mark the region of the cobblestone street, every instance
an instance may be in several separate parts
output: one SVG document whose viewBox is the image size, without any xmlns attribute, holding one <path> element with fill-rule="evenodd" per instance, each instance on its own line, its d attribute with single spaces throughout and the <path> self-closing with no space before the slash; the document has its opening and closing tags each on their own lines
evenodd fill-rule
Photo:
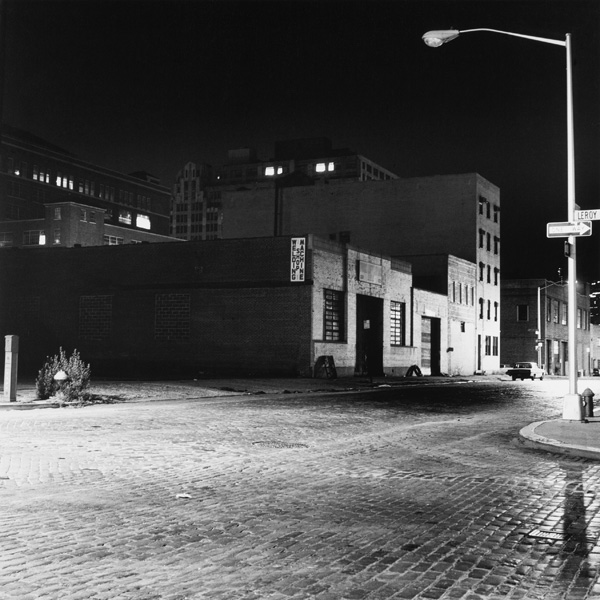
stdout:
<svg viewBox="0 0 600 600">
<path fill-rule="evenodd" d="M 521 448 L 515 441 L 518 429 L 530 421 L 558 414 L 562 401 L 539 384 L 494 384 L 439 385 L 345 393 L 244 395 L 94 406 L 83 408 L 0 412 L 0 540 L 0 599 L 5 600 L 55 599 L 59 600 L 309 599 L 324 600 L 427 599 L 600 599 L 600 503 L 597 494 L 600 465 L 593 461 L 560 457 Z"/>
</svg>

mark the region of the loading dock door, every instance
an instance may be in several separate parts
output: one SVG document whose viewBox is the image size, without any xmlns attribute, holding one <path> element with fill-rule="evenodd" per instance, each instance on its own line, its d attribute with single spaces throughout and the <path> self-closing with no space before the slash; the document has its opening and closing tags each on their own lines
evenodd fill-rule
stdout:
<svg viewBox="0 0 600 600">
<path fill-rule="evenodd" d="M 440 373 L 440 364 L 441 358 L 440 354 L 441 332 L 441 324 L 440 319 L 428 317 L 422 317 L 421 322 L 421 370 L 424 375 L 436 375 Z"/>
</svg>

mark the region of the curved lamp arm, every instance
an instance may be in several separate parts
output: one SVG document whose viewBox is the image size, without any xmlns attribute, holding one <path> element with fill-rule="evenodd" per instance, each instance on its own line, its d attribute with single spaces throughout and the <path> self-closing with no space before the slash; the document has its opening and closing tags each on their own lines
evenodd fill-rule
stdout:
<svg viewBox="0 0 600 600">
<path fill-rule="evenodd" d="M 423 41 L 430 47 L 438 47 L 445 43 L 457 38 L 462 33 L 475 32 L 482 31 L 493 32 L 506 35 L 537 41 L 565 47 L 567 41 L 558 40 L 527 35 L 487 28 L 476 28 L 478 29 L 458 30 L 454 29 L 444 30 L 435 30 L 425 33 L 422 37 Z"/>
</svg>

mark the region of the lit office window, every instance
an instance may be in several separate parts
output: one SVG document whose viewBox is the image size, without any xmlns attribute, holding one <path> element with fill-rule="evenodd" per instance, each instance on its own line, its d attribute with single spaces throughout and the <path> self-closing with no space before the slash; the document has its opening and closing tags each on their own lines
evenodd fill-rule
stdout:
<svg viewBox="0 0 600 600">
<path fill-rule="evenodd" d="M 315 168 L 316 172 L 321 173 L 326 171 L 326 164 L 324 163 L 318 163 Z"/>
<path fill-rule="evenodd" d="M 136 217 L 136 227 L 143 229 L 150 230 L 151 228 L 151 224 L 150 219 L 148 215 L 138 214 Z"/>
<path fill-rule="evenodd" d="M 132 215 L 130 211 L 120 210 L 119 213 L 118 220 L 120 223 L 132 225 Z"/>
</svg>

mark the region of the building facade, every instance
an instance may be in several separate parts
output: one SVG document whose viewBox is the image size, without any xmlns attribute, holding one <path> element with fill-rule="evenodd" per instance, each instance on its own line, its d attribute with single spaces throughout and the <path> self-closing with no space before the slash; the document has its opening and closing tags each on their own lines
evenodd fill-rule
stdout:
<svg viewBox="0 0 600 600">
<path fill-rule="evenodd" d="M 500 368 L 500 193 L 497 187 L 476 173 L 467 174 L 378 181 L 338 181 L 335 185 L 322 181 L 280 188 L 277 193 L 257 187 L 222 191 L 222 238 L 255 237 L 292 234 L 308 230 L 332 240 L 371 249 L 393 257 L 421 254 L 450 254 L 476 265 L 477 274 L 474 295 L 476 309 L 475 372 L 492 372 Z"/>
<path fill-rule="evenodd" d="M 478 269 L 474 263 L 452 255 L 429 254 L 425 255 L 410 255 L 401 257 L 411 264 L 415 287 L 432 291 L 446 296 L 448 317 L 446 321 L 448 346 L 445 350 L 448 355 L 448 374 L 452 376 L 473 374 L 477 369 L 477 330 L 478 310 L 477 299 Z M 499 359 L 499 336 L 491 336 L 484 340 L 484 352 L 488 355 Z"/>
<path fill-rule="evenodd" d="M 284 188 L 302 185 L 311 185 L 316 182 L 336 183 L 345 181 L 396 180 L 398 176 L 371 160 L 347 148 L 334 148 L 330 140 L 326 138 L 312 138 L 275 142 L 274 158 L 260 161 L 254 149 L 242 148 L 229 151 L 227 163 L 214 171 L 210 166 L 190 162 L 183 167 L 176 177 L 171 198 L 171 235 L 186 240 L 203 240 L 218 239 L 222 237 L 222 196 L 229 191 L 252 188 L 274 198 L 278 202 Z M 280 235 L 277 215 L 269 221 L 272 234 Z"/>
<path fill-rule="evenodd" d="M 0 285 L 11 292 L 0 297 L 0 327 L 3 335 L 20 335 L 19 363 L 25 372 L 35 374 L 49 354 L 77 349 L 96 375 L 123 376 L 197 377 L 202 373 L 255 374 L 321 376 L 327 358 L 340 375 L 403 375 L 414 364 L 427 373 L 447 372 L 447 296 L 413 289 L 410 264 L 311 235 L 180 243 L 64 248 L 49 252 L 40 248 L 27 251 L 5 250 L 0 265 Z"/>
<path fill-rule="evenodd" d="M 503 345 L 502 343 L 501 363 L 510 364 L 521 361 L 535 361 L 551 375 L 567 375 L 569 359 L 568 352 L 568 291 L 566 282 L 552 282 L 545 279 L 518 279 L 502 281 L 502 302 L 503 308 L 501 322 Z M 589 284 L 578 283 L 577 306 L 576 342 L 578 371 L 585 375 L 593 369 L 593 350 L 590 314 L 590 305 Z"/>
<path fill-rule="evenodd" d="M 302 174 L 312 180 L 345 181 L 361 181 L 398 179 L 397 175 L 378 164 L 348 148 L 334 148 L 329 138 L 308 138 L 281 141 L 275 142 L 273 159 L 259 160 L 255 149 L 243 148 L 229 151 L 227 163 L 218 169 L 216 175 L 217 182 L 221 185 L 236 185 L 270 181 L 295 173 Z"/>
<path fill-rule="evenodd" d="M 160 241 L 169 235 L 170 192 L 152 176 L 143 172 L 126 175 L 83 161 L 68 152 L 32 135 L 4 125 L 0 141 L 0 247 L 57 246 L 67 247 L 91 243 L 126 243 L 125 240 Z M 78 227 L 65 225 L 73 220 L 88 224 Z M 55 218 L 55 208 L 62 213 L 61 218 Z M 92 224 L 87 218 L 95 218 Z"/>
</svg>

